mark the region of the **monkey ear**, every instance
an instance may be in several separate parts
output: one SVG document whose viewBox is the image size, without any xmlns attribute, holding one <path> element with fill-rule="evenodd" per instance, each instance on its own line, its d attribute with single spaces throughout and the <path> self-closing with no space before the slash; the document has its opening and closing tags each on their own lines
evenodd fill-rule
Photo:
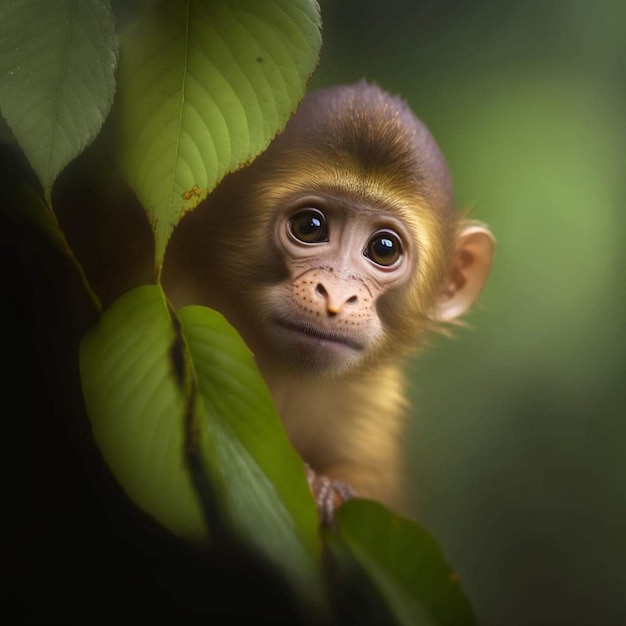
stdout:
<svg viewBox="0 0 626 626">
<path fill-rule="evenodd" d="M 455 319 L 465 313 L 471 306 L 484 287 L 490 271 L 495 243 L 495 239 L 488 228 L 478 223 L 469 222 L 460 231 L 457 241 L 457 245 L 448 277 L 448 283 L 440 297 L 437 316 L 438 320 L 447 322 Z"/>
</svg>

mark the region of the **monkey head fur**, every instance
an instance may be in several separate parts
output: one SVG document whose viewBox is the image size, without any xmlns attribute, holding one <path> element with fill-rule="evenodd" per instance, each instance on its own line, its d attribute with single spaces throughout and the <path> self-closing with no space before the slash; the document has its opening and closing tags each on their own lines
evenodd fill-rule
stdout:
<svg viewBox="0 0 626 626">
<path fill-rule="evenodd" d="M 301 368 L 307 375 L 340 373 L 398 356 L 416 347 L 439 320 L 438 301 L 446 283 L 460 222 L 456 213 L 450 177 L 443 156 L 429 132 L 403 101 L 365 82 L 313 92 L 305 98 L 298 111 L 268 149 L 249 166 L 227 177 L 202 207 L 180 225 L 197 242 L 192 247 L 201 252 L 192 273 L 199 274 L 199 290 L 206 298 L 206 303 L 222 311 L 242 333 L 254 352 L 271 352 L 276 361 L 283 359 L 286 368 Z M 319 211 L 319 227 L 328 230 L 325 241 L 301 242 L 287 231 L 295 218 L 306 221 L 306 210 Z M 379 247 L 398 248 L 399 258 L 393 267 L 378 264 L 366 255 L 369 238 L 380 231 Z M 342 229 L 358 224 L 358 237 L 347 237 Z"/>
</svg>

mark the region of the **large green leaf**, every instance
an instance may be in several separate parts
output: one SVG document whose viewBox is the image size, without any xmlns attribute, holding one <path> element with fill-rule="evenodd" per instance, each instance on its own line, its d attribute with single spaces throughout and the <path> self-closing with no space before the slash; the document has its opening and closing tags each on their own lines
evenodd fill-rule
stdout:
<svg viewBox="0 0 626 626">
<path fill-rule="evenodd" d="M 154 230 L 156 265 L 160 268 L 168 238 L 183 213 L 197 205 L 228 171 L 232 171 L 261 152 L 285 124 L 303 95 L 307 80 L 316 66 L 321 43 L 319 10 L 315 0 L 163 0 L 143 15 L 124 33 L 120 75 L 118 122 L 119 155 L 122 171 L 147 212 Z"/>
<path fill-rule="evenodd" d="M 332 556 L 333 586 L 337 591 L 343 610 L 350 614 L 356 623 L 367 624 L 387 623 L 408 626 L 472 626 L 475 622 L 471 607 L 458 582 L 458 577 L 445 561 L 440 548 L 430 534 L 409 520 L 394 514 L 378 503 L 364 500 L 352 500 L 344 504 L 337 512 L 334 529 L 325 533 L 325 542 Z"/>
<path fill-rule="evenodd" d="M 52 186 L 60 171 L 97 136 L 112 104 L 115 87 L 114 77 L 118 45 L 111 8 L 108 0 L 4 0 L 0 5 L 0 107 L 3 115 L 43 186 L 45 197 L 50 205 Z"/>
<path fill-rule="evenodd" d="M 180 340 L 162 291 L 157 286 L 144 286 L 128 292 L 104 313 L 96 326 L 84 336 L 80 352 L 80 365 L 83 393 L 95 440 L 105 460 L 128 495 L 143 509 L 176 534 L 193 541 L 207 542 L 207 531 L 199 500 L 195 492 L 184 454 L 185 436 L 185 420 L 188 408 L 188 394 L 180 387 L 180 363 L 173 359 L 173 347 L 178 345 Z"/>
<path fill-rule="evenodd" d="M 215 312 L 203 307 L 185 307 L 179 311 L 183 334 L 188 344 L 200 393 L 199 407 L 194 416 L 193 431 L 204 434 L 198 449 L 210 481 L 219 486 L 218 499 L 232 526 L 242 538 L 285 569 L 298 588 L 306 588 L 316 584 L 312 565 L 319 555 L 318 520 L 316 508 L 308 487 L 303 462 L 290 445 L 265 384 L 259 373 L 248 349 L 228 322 Z"/>
<path fill-rule="evenodd" d="M 178 535 L 204 543 L 209 535 L 218 540 L 225 534 L 250 547 L 278 568 L 301 596 L 319 607 L 324 605 L 320 573 L 317 512 L 307 484 L 303 463 L 289 444 L 266 387 L 245 344 L 221 315 L 204 307 L 187 307 L 177 314 L 170 309 L 159 286 L 143 286 L 127 293 L 105 312 L 97 326 L 85 336 L 81 348 L 81 372 L 84 396 L 96 443 L 123 488 L 141 508 Z"/>
</svg>

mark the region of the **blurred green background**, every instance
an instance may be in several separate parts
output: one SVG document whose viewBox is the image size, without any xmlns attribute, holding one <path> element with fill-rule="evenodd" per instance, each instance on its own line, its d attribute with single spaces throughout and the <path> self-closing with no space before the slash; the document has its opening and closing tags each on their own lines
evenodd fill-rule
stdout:
<svg viewBox="0 0 626 626">
<path fill-rule="evenodd" d="M 324 49 L 313 87 L 367 78 L 404 97 L 434 133 L 451 167 L 459 206 L 490 225 L 499 242 L 492 276 L 479 304 L 453 340 L 440 340 L 411 367 L 413 411 L 410 454 L 416 514 L 437 538 L 461 577 L 482 625 L 626 625 L 626 333 L 623 329 L 626 297 L 621 271 L 626 265 L 622 240 L 626 229 L 626 4 L 623 0 L 499 1 L 474 2 L 399 0 L 372 2 L 327 0 L 321 2 L 324 25 Z"/>
</svg>

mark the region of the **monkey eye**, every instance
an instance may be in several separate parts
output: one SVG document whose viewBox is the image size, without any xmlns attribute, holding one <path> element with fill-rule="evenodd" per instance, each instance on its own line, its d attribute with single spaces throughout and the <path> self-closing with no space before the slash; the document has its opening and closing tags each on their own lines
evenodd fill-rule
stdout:
<svg viewBox="0 0 626 626">
<path fill-rule="evenodd" d="M 384 267 L 389 267 L 397 263 L 402 258 L 402 245 L 399 237 L 394 233 L 390 231 L 377 231 L 370 239 L 364 251 L 364 255 L 377 265 Z"/>
<path fill-rule="evenodd" d="M 300 211 L 293 216 L 289 221 L 289 230 L 293 237 L 304 243 L 310 244 L 328 242 L 328 229 L 325 215 L 317 209 L 312 208 L 308 208 Z"/>
</svg>

